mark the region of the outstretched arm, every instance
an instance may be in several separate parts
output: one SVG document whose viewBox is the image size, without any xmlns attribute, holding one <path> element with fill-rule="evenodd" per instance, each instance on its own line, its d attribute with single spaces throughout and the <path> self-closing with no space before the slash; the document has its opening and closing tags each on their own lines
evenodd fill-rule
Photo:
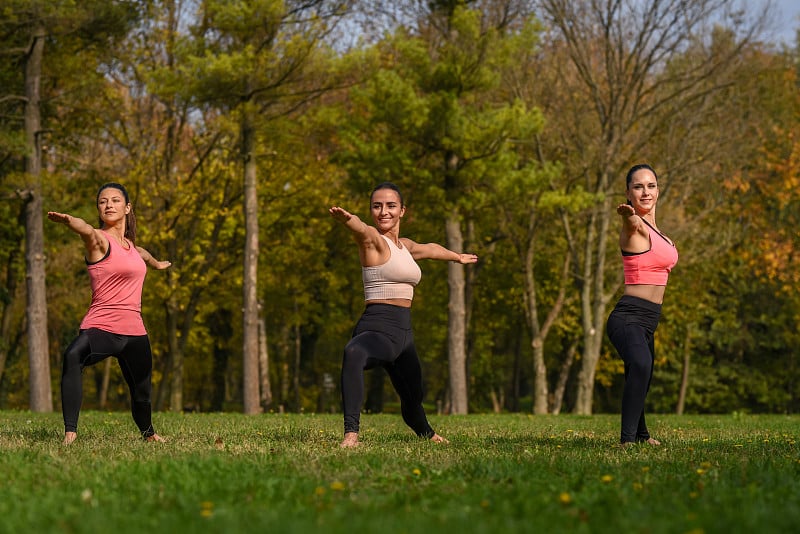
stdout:
<svg viewBox="0 0 800 534">
<path fill-rule="evenodd" d="M 619 204 L 616 211 L 621 216 L 623 224 L 623 232 L 629 235 L 631 235 L 637 232 L 643 224 L 642 219 L 636 215 L 635 209 L 629 204 Z"/>
<path fill-rule="evenodd" d="M 100 256 L 105 253 L 107 247 L 105 238 L 101 234 L 101 232 L 93 227 L 82 219 L 68 214 L 50 211 L 47 215 L 49 220 L 63 224 L 81 237 L 85 245 L 87 252 L 87 258 L 93 262 L 99 252 Z"/>
<path fill-rule="evenodd" d="M 352 233 L 354 238 L 358 241 L 362 241 L 366 239 L 369 233 L 369 226 L 365 223 L 356 215 L 350 213 L 341 207 L 334 206 L 329 209 L 329 212 L 334 219 L 342 224 Z"/>
<path fill-rule="evenodd" d="M 617 213 L 622 217 L 622 227 L 620 233 L 620 246 L 622 250 L 630 252 L 646 251 L 649 246 L 649 233 L 642 218 L 636 214 L 635 209 L 630 204 L 619 204 L 617 207 Z"/>
<path fill-rule="evenodd" d="M 360 259 L 362 266 L 378 265 L 386 261 L 388 257 L 388 247 L 383 240 L 375 227 L 366 224 L 356 215 L 350 213 L 341 207 L 334 206 L 329 209 L 329 212 L 334 219 L 344 225 L 351 233 L 358 246 Z"/>
<path fill-rule="evenodd" d="M 160 261 L 154 258 L 147 250 L 139 246 L 135 246 L 140 255 L 147 265 L 156 269 L 161 270 L 167 269 L 171 266 L 171 262 L 167 261 Z"/>
<path fill-rule="evenodd" d="M 461 253 L 450 250 L 436 243 L 427 243 L 423 244 L 417 243 L 407 238 L 402 238 L 403 242 L 415 260 L 424 259 L 432 259 L 436 260 L 457 262 L 461 264 L 467 264 L 476 263 L 478 259 L 477 255 L 470 253 Z"/>
</svg>

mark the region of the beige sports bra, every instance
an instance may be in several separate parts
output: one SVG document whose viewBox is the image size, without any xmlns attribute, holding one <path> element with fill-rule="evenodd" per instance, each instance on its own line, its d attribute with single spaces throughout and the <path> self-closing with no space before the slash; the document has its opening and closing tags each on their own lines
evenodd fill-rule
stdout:
<svg viewBox="0 0 800 534">
<path fill-rule="evenodd" d="M 376 266 L 362 267 L 362 277 L 366 301 L 398 298 L 412 300 L 415 287 L 421 279 L 421 270 L 406 247 L 399 248 L 390 238 L 382 235 L 389 245 L 390 251 L 390 258 L 386 263 Z"/>
</svg>

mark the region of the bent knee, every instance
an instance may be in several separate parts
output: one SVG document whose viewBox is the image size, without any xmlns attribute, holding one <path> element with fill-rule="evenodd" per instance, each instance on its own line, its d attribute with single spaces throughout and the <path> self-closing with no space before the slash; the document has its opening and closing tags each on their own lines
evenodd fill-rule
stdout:
<svg viewBox="0 0 800 534">
<path fill-rule="evenodd" d="M 649 358 L 633 358 L 626 362 L 626 369 L 628 374 L 644 376 L 649 376 L 653 367 L 653 361 Z"/>
<path fill-rule="evenodd" d="M 368 354 L 364 348 L 355 343 L 346 345 L 343 357 L 343 367 L 353 367 L 363 369 L 366 365 Z"/>
</svg>

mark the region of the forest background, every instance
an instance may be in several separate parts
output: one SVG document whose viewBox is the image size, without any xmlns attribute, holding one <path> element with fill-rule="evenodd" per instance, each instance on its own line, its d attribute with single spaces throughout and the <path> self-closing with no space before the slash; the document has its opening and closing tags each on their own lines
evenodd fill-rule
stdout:
<svg viewBox="0 0 800 534">
<path fill-rule="evenodd" d="M 443 413 L 506 411 L 594 413 L 618 411 L 623 366 L 605 337 L 605 320 L 623 287 L 615 206 L 624 200 L 624 173 L 633 163 L 648 162 L 660 173 L 659 227 L 676 242 L 681 256 L 670 280 L 656 341 L 655 378 L 648 401 L 651 412 L 703 413 L 748 412 L 796 413 L 800 407 L 798 348 L 798 218 L 800 214 L 800 50 L 771 39 L 776 13 L 769 4 L 708 0 L 571 1 L 563 0 L 388 1 L 262 0 L 5 0 L 0 12 L 0 112 L 0 409 L 57 409 L 61 358 L 90 302 L 90 289 L 80 239 L 62 226 L 44 222 L 46 210 L 70 213 L 96 223 L 95 195 L 100 184 L 114 180 L 128 187 L 138 222 L 138 243 L 174 266 L 147 274 L 142 310 L 154 350 L 154 409 L 176 411 L 338 411 L 340 354 L 364 305 L 356 246 L 326 210 L 338 204 L 368 220 L 369 191 L 385 179 L 399 184 L 408 205 L 402 233 L 419 242 L 433 241 L 480 256 L 475 267 L 424 261 L 412 315 L 431 409 Z M 128 393 L 116 365 L 109 360 L 84 372 L 84 408 L 127 409 Z M 392 411 L 396 400 L 383 370 L 369 372 L 366 411 Z"/>
</svg>

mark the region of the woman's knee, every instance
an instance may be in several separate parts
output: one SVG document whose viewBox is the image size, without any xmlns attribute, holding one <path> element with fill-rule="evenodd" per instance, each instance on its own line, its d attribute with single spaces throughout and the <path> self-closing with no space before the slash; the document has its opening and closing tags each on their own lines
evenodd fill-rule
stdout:
<svg viewBox="0 0 800 534">
<path fill-rule="evenodd" d="M 368 351 L 358 343 L 350 342 L 345 347 L 343 357 L 343 368 L 362 370 L 366 367 L 368 356 Z"/>
<path fill-rule="evenodd" d="M 62 357 L 62 370 L 65 375 L 69 371 L 81 370 L 82 362 L 86 357 L 90 350 L 88 343 L 88 341 L 78 338 L 66 349 Z"/>
<path fill-rule="evenodd" d="M 634 376 L 647 378 L 649 377 L 653 366 L 653 358 L 648 354 L 636 354 L 626 360 L 626 369 L 628 376 Z"/>
</svg>

